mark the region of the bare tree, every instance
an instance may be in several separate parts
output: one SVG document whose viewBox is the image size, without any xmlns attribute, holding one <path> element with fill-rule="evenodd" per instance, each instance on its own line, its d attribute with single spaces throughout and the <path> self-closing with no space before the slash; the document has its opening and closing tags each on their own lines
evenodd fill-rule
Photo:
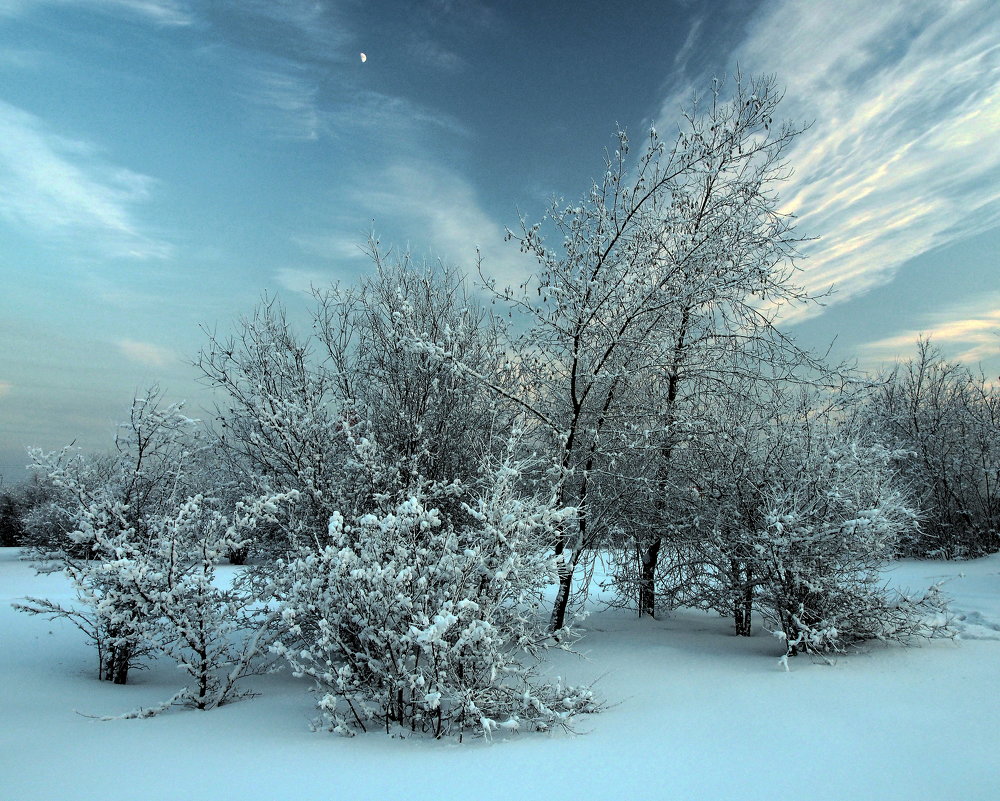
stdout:
<svg viewBox="0 0 1000 801">
<path fill-rule="evenodd" d="M 880 379 L 879 386 L 864 413 L 888 446 L 910 456 L 904 464 L 915 485 L 922 489 L 917 501 L 924 515 L 920 536 L 906 549 L 921 556 L 970 557 L 1000 550 L 1000 391 L 961 363 L 948 362 L 927 339 L 919 340 L 915 358 L 897 365 Z"/>
<path fill-rule="evenodd" d="M 221 446 L 234 467 L 254 489 L 254 493 L 296 490 L 301 500 L 281 526 L 294 545 L 322 545 L 330 515 L 402 502 L 416 480 L 427 484 L 420 491 L 444 511 L 461 514 L 461 487 L 477 479 L 477 465 L 496 437 L 506 435 L 511 419 L 481 385 L 453 373 L 439 362 L 406 346 L 403 340 L 414 329 L 443 342 L 457 357 L 494 376 L 503 366 L 497 353 L 498 331 L 492 319 L 466 295 L 463 276 L 449 267 L 417 267 L 408 256 L 383 252 L 375 239 L 368 244 L 375 271 L 352 287 L 315 289 L 311 334 L 296 335 L 282 306 L 268 298 L 251 315 L 239 321 L 236 335 L 224 340 L 212 334 L 197 363 L 209 381 L 224 392 L 218 413 Z M 365 440 L 376 444 L 383 458 L 379 472 L 360 468 L 356 460 Z"/>
<path fill-rule="evenodd" d="M 119 428 L 114 453 L 105 458 L 91 458 L 68 449 L 53 453 L 32 452 L 35 468 L 43 472 L 56 489 L 60 513 L 71 526 L 64 549 L 45 542 L 35 555 L 56 561 L 49 568 L 63 570 L 74 584 L 80 604 L 69 608 L 39 598 L 19 607 L 28 612 L 68 619 L 86 633 L 97 647 L 100 678 L 124 685 L 131 669 L 153 650 L 158 619 L 135 598 L 130 582 L 119 569 L 104 570 L 103 565 L 128 566 L 155 547 L 155 519 L 166 512 L 185 490 L 185 467 L 194 444 L 189 435 L 192 423 L 176 406 L 161 407 L 162 392 L 155 386 L 146 395 L 133 399 L 129 421 Z"/>
<path fill-rule="evenodd" d="M 801 128 L 772 121 L 781 97 L 772 78 L 736 78 L 728 99 L 718 81 L 706 101 L 694 100 L 669 143 L 652 130 L 642 153 L 633 165 L 627 135 L 619 133 L 617 150 L 607 156 L 603 177 L 577 205 L 554 204 L 546 220 L 508 234 L 540 264 L 537 273 L 517 290 L 495 290 L 497 296 L 527 318 L 526 333 L 511 343 L 521 371 L 519 387 L 484 381 L 528 411 L 552 462 L 551 476 L 562 504 L 579 509 L 574 522 L 565 526 L 553 545 L 560 564 L 559 590 L 551 618 L 554 629 L 563 626 L 576 568 L 583 556 L 615 528 L 628 527 L 627 507 L 596 500 L 624 496 L 618 469 L 634 447 L 656 448 L 656 497 L 666 499 L 675 449 L 686 437 L 686 400 L 695 392 L 722 388 L 729 372 L 766 365 L 776 374 L 802 363 L 802 354 L 773 327 L 777 306 L 805 296 L 791 283 L 795 240 L 790 219 L 779 213 L 774 188 L 788 174 L 782 155 Z M 654 612 L 653 579 L 662 537 L 651 530 L 638 547 L 643 562 L 639 608 L 648 615 Z M 436 354 L 470 375 L 476 374 L 439 347 Z"/>
</svg>

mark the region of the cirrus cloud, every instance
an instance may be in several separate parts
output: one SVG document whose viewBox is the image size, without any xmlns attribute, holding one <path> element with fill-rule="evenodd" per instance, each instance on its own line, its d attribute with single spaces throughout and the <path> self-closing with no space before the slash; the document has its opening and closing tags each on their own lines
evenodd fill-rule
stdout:
<svg viewBox="0 0 1000 801">
<path fill-rule="evenodd" d="M 21 224 L 47 237 L 70 236 L 102 256 L 141 258 L 164 258 L 172 252 L 169 244 L 143 231 L 135 218 L 134 207 L 150 197 L 153 179 L 103 160 L 94 146 L 86 142 L 63 137 L 53 132 L 38 116 L 0 100 L 0 216 Z"/>
<path fill-rule="evenodd" d="M 801 233 L 822 237 L 804 247 L 802 283 L 815 293 L 835 285 L 837 293 L 829 303 L 839 303 L 892 280 L 897 270 L 910 259 L 1000 224 L 1000 147 L 983 147 L 997 138 L 1000 121 L 1000 5 L 992 1 L 886 0 L 878 4 L 857 0 L 834 3 L 804 3 L 782 0 L 764 6 L 732 53 L 731 63 L 753 73 L 775 73 L 787 89 L 781 110 L 791 118 L 813 122 L 787 155 L 795 172 L 783 190 L 783 210 L 797 215 Z M 694 83 L 665 103 L 660 117 L 674 119 L 677 106 L 691 93 Z M 788 321 L 823 312 L 821 307 L 806 307 L 785 316 Z"/>
<path fill-rule="evenodd" d="M 887 361 L 907 357 L 912 354 L 918 337 L 929 338 L 934 344 L 942 348 L 950 357 L 968 364 L 976 364 L 1000 355 L 1000 293 L 991 293 L 976 300 L 956 305 L 926 316 L 922 322 L 922 327 L 906 330 L 864 345 L 861 350 L 868 361 Z"/>
<path fill-rule="evenodd" d="M 147 367 L 165 367 L 176 361 L 177 357 L 170 349 L 150 343 L 127 339 L 117 341 L 118 350 L 129 360 Z"/>
</svg>

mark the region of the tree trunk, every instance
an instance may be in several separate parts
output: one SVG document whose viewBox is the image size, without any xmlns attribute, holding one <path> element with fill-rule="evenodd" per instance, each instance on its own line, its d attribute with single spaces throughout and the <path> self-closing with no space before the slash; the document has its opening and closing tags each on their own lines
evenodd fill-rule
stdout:
<svg viewBox="0 0 1000 801">
<path fill-rule="evenodd" d="M 126 685 L 130 664 L 129 652 L 127 648 L 120 646 L 111 646 L 107 652 L 107 659 L 105 663 L 102 667 L 102 680 L 111 680 L 113 684 Z"/>
<path fill-rule="evenodd" d="M 559 568 L 559 585 L 550 622 L 550 631 L 555 632 L 562 628 L 565 624 L 566 613 L 571 592 L 572 581 L 575 563 L 567 565 L 561 560 Z"/>
<path fill-rule="evenodd" d="M 751 568 L 745 564 L 741 565 L 737 559 L 731 559 L 731 576 L 734 588 L 739 593 L 735 596 L 733 609 L 735 627 L 737 636 L 751 636 L 752 630 L 753 585 L 752 581 Z"/>
<path fill-rule="evenodd" d="M 657 538 L 653 543 L 642 550 L 641 555 L 641 569 L 639 581 L 638 604 L 638 611 L 639 617 L 648 616 L 655 617 L 655 573 L 658 561 L 658 554 L 663 540 Z"/>
</svg>

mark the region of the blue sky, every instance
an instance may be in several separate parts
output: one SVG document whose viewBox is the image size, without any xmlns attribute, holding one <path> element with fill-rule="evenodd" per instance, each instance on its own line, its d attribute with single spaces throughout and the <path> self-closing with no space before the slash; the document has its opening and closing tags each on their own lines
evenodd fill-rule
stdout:
<svg viewBox="0 0 1000 801">
<path fill-rule="evenodd" d="M 783 207 L 798 214 L 800 232 L 820 238 L 806 246 L 800 282 L 814 290 L 837 288 L 826 307 L 787 320 L 804 344 L 820 346 L 837 336 L 835 354 L 869 364 L 910 352 L 918 332 L 929 333 L 952 356 L 982 363 L 990 376 L 1000 375 L 1000 8 L 996 0 L 882 1 L 554 2 L 287 0 L 0 0 L 0 474 L 20 479 L 25 445 L 104 447 L 134 392 L 154 380 L 197 414 L 207 396 L 190 364 L 204 340 L 200 325 L 223 331 L 267 290 L 301 310 L 309 284 L 351 279 L 369 268 L 360 248 L 372 226 L 384 242 L 471 268 L 477 245 L 500 281 L 514 281 L 531 267 L 502 237 L 519 212 L 537 219 L 551 196 L 579 197 L 602 170 L 602 154 L 617 123 L 638 134 L 653 123 L 666 132 L 689 94 L 734 69 L 773 73 L 785 88 L 784 115 L 813 123 L 789 155 L 795 173 L 781 194 Z"/>
</svg>

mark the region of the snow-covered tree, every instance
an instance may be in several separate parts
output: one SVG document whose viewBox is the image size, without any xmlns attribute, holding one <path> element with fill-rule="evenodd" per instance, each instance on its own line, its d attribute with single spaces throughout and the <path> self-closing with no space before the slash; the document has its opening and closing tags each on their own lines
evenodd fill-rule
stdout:
<svg viewBox="0 0 1000 801">
<path fill-rule="evenodd" d="M 915 635 L 932 635 L 939 626 L 944 626 L 943 607 L 935 588 L 915 600 L 885 590 L 883 570 L 896 553 L 900 539 L 917 526 L 917 515 L 906 488 L 901 482 L 890 453 L 878 445 L 866 445 L 833 432 L 810 430 L 814 422 L 801 426 L 781 454 L 781 463 L 762 489 L 763 528 L 751 533 L 753 570 L 759 577 L 759 604 L 765 615 L 779 626 L 788 653 L 841 651 L 848 645 L 869 639 L 903 640 Z"/>
<path fill-rule="evenodd" d="M 915 358 L 897 365 L 879 380 L 877 389 L 861 414 L 889 449 L 910 453 L 902 467 L 920 492 L 916 500 L 924 517 L 919 537 L 905 545 L 907 552 L 922 556 L 974 557 L 1000 549 L 1000 391 L 963 364 L 948 362 L 928 340 L 919 340 Z"/>
<path fill-rule="evenodd" d="M 55 559 L 47 569 L 62 569 L 74 584 L 80 606 L 68 608 L 33 598 L 24 611 L 68 618 L 86 633 L 97 647 L 100 679 L 126 684 L 129 672 L 149 654 L 158 635 L 157 618 L 149 616 L 135 598 L 123 570 L 150 548 L 153 520 L 166 509 L 180 483 L 182 465 L 190 444 L 186 436 L 191 422 L 175 407 L 160 408 L 158 390 L 153 388 L 148 396 L 134 399 L 128 423 L 120 427 L 112 456 L 93 458 L 66 449 L 53 453 L 32 452 L 35 468 L 45 474 L 58 493 L 59 512 L 72 524 L 66 549 L 37 551 L 36 556 Z"/>
<path fill-rule="evenodd" d="M 415 475 L 430 483 L 424 491 L 477 481 L 476 466 L 496 436 L 504 437 L 512 419 L 482 387 L 405 346 L 403 336 L 414 329 L 447 343 L 451 352 L 492 375 L 500 369 L 495 323 L 467 296 L 463 277 L 453 269 L 417 266 L 407 257 L 381 251 L 375 239 L 368 244 L 375 271 L 352 287 L 315 289 L 311 333 L 297 336 L 278 302 L 270 299 L 238 324 L 238 334 L 225 340 L 212 335 L 199 360 L 202 371 L 226 396 L 219 409 L 220 442 L 234 470 L 254 494 L 295 490 L 301 501 L 290 508 L 280 528 L 288 546 L 323 545 L 327 520 L 336 511 L 349 516 L 371 506 L 373 496 L 410 486 Z M 385 459 L 378 471 L 358 471 L 358 439 L 376 441 Z M 433 502 L 443 512 L 461 514 L 460 493 L 450 490 Z"/>
<path fill-rule="evenodd" d="M 498 394 L 518 402 L 536 422 L 536 438 L 551 460 L 551 479 L 561 503 L 579 508 L 577 517 L 558 532 L 554 545 L 560 568 L 560 585 L 551 620 L 556 629 L 564 622 L 575 570 L 583 556 L 613 530 L 630 530 L 636 517 L 647 518 L 649 513 L 613 499 L 627 499 L 630 477 L 620 472 L 634 450 L 656 451 L 659 459 L 647 461 L 659 489 L 649 497 L 665 498 L 676 448 L 687 437 L 686 402 L 696 391 L 722 391 L 730 371 L 767 365 L 775 373 L 794 369 L 805 357 L 772 326 L 777 306 L 803 296 L 791 282 L 795 238 L 788 216 L 780 214 L 774 189 L 786 173 L 782 154 L 801 129 L 772 120 L 781 97 L 772 78 L 737 79 L 728 94 L 717 81 L 706 102 L 694 100 L 674 135 L 664 138 L 652 130 L 638 159 L 633 161 L 627 136 L 620 132 L 617 149 L 607 157 L 603 177 L 578 204 L 555 203 L 544 223 L 527 224 L 510 237 L 538 261 L 538 272 L 518 290 L 497 291 L 497 296 L 526 317 L 525 333 L 509 346 L 519 366 L 521 385 L 499 384 L 486 375 L 480 378 Z M 653 581 L 662 535 L 646 527 L 639 604 L 644 613 L 653 614 Z M 414 342 L 471 377 L 477 371 L 418 334 Z"/>
<path fill-rule="evenodd" d="M 65 521 L 61 519 L 54 504 L 55 489 L 37 473 L 32 473 L 27 480 L 8 486 L 0 486 L 0 545 L 5 547 L 18 546 L 31 547 L 41 545 L 49 541 L 67 543 Z"/>
<path fill-rule="evenodd" d="M 417 474 L 430 482 L 475 484 L 480 462 L 511 429 L 512 413 L 503 414 L 495 398 L 478 382 L 449 369 L 438 360 L 407 346 L 407 337 L 413 330 L 442 343 L 449 353 L 477 371 L 503 376 L 500 323 L 471 298 L 464 276 L 452 267 L 416 265 L 408 254 L 382 250 L 374 238 L 367 243 L 374 270 L 352 287 L 337 286 L 315 292 L 314 330 L 326 357 L 324 364 L 335 380 L 339 406 L 347 419 L 364 422 L 399 472 L 398 482 L 405 485 Z M 452 507 L 453 501 L 443 497 L 439 502 Z"/>
<path fill-rule="evenodd" d="M 252 314 L 238 320 L 234 335 L 223 339 L 211 331 L 197 361 L 202 373 L 223 394 L 217 408 L 217 444 L 227 477 L 235 483 L 237 495 L 264 496 L 274 492 L 297 492 L 299 502 L 286 508 L 279 525 L 262 527 L 257 533 L 261 546 L 281 553 L 312 539 L 335 508 L 344 485 L 343 465 L 348 453 L 342 432 L 344 420 L 338 406 L 334 377 L 315 362 L 315 342 L 295 334 L 284 309 L 275 298 L 265 298 Z"/>
<path fill-rule="evenodd" d="M 786 644 L 786 653 L 839 651 L 855 642 L 872 639 L 904 640 L 917 635 L 931 636 L 948 628 L 943 601 L 935 587 L 915 598 L 886 590 L 882 573 L 903 540 L 918 528 L 919 518 L 912 501 L 912 487 L 899 470 L 897 455 L 873 440 L 869 431 L 851 427 L 847 412 L 854 398 L 754 381 L 714 408 L 715 427 L 702 433 L 688 455 L 692 493 L 683 512 L 684 532 L 668 549 L 661 580 L 664 594 L 679 603 L 708 607 L 733 617 L 738 635 L 750 635 L 752 614 L 758 613 L 774 626 Z"/>
<path fill-rule="evenodd" d="M 537 658 L 542 646 L 553 644 L 538 613 L 544 587 L 554 579 L 554 563 L 545 553 L 554 528 L 573 513 L 557 507 L 553 498 L 541 499 L 522 494 L 521 465 L 508 459 L 480 481 L 481 491 L 465 508 L 467 522 L 457 523 L 426 504 L 422 491 L 428 482 L 416 481 L 412 495 L 394 506 L 378 508 L 351 521 L 336 513 L 329 520 L 329 545 L 289 562 L 279 574 L 287 582 L 280 592 L 287 639 L 279 647 L 298 673 L 314 679 L 328 726 L 342 734 L 375 726 L 447 735 L 568 726 L 575 715 L 597 709 L 590 691 L 539 679 Z"/>
<path fill-rule="evenodd" d="M 200 494 L 184 498 L 171 511 L 153 522 L 149 548 L 128 563 L 117 565 L 120 585 L 130 588 L 136 604 L 145 616 L 158 623 L 155 652 L 171 658 L 188 674 L 191 683 L 170 701 L 187 704 L 199 709 L 211 709 L 241 696 L 240 679 L 269 669 L 268 649 L 279 631 L 277 613 L 267 605 L 268 599 L 259 597 L 253 584 L 243 574 L 229 586 L 217 582 L 216 569 L 221 557 L 246 547 L 246 536 L 262 518 L 274 520 L 281 504 L 293 500 L 288 496 L 273 496 L 238 502 L 228 517 L 213 502 Z"/>
<path fill-rule="evenodd" d="M 196 422 L 182 414 L 180 405 L 162 406 L 157 389 L 134 401 L 129 422 L 121 428 L 112 456 L 96 459 L 66 452 L 35 454 L 36 465 L 59 492 L 60 513 L 72 524 L 67 536 L 72 546 L 60 550 L 47 543 L 33 555 L 47 560 L 42 569 L 61 569 L 73 583 L 77 602 L 68 606 L 35 597 L 18 606 L 25 612 L 70 620 L 90 638 L 97 650 L 100 678 L 124 685 L 131 670 L 148 658 L 166 654 L 177 661 L 193 683 L 171 700 L 205 708 L 215 707 L 234 697 L 238 680 L 259 669 L 274 629 L 274 618 L 245 585 L 218 587 L 215 573 L 217 561 L 228 552 L 245 547 L 247 534 L 262 519 L 273 518 L 285 497 L 267 497 L 240 503 L 227 516 L 213 497 L 192 491 L 192 478 L 202 478 Z"/>
</svg>

